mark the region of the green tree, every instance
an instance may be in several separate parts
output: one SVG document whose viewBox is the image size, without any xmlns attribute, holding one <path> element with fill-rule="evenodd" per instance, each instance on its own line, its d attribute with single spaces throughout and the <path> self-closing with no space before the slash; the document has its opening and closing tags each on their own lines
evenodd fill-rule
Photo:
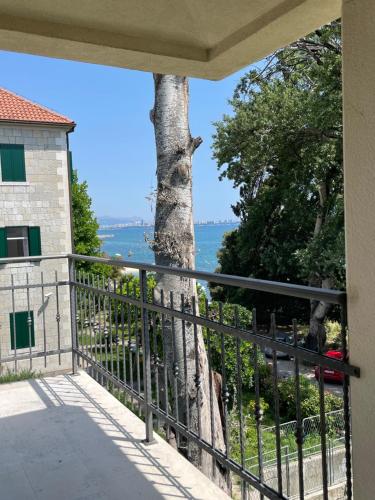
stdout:
<svg viewBox="0 0 375 500">
<path fill-rule="evenodd" d="M 306 376 L 300 376 L 300 383 L 301 411 L 301 418 L 307 418 L 315 415 L 319 415 L 320 409 L 320 398 L 318 385 L 313 384 Z M 280 413 L 284 422 L 290 421 L 296 418 L 295 380 L 292 378 L 283 380 L 279 383 Z M 343 406 L 342 398 L 326 391 L 325 396 L 325 411 L 329 412 L 338 410 L 342 410 Z M 265 399 L 269 402 L 271 409 L 274 409 L 274 395 L 272 389 L 272 384 L 270 383 L 268 392 Z"/>
<path fill-rule="evenodd" d="M 88 193 L 88 186 L 87 181 L 79 182 L 78 178 L 77 171 L 73 171 L 72 186 L 72 205 L 73 227 L 73 235 L 74 253 L 87 256 L 103 257 L 104 255 L 101 249 L 101 242 L 97 233 L 99 226 L 94 213 L 91 207 L 92 201 Z M 103 276 L 105 278 L 116 277 L 117 273 L 117 268 L 101 264 L 93 264 L 81 261 L 76 263 L 76 269 L 81 272 L 94 274 Z"/>
<path fill-rule="evenodd" d="M 239 228 L 225 237 L 219 256 L 219 272 L 274 280 L 308 284 L 320 287 L 343 287 L 345 280 L 343 206 L 341 80 L 341 49 L 340 22 L 334 22 L 270 56 L 264 67 L 250 71 L 241 79 L 230 102 L 234 113 L 216 124 L 213 151 L 222 178 L 229 178 L 239 190 L 240 199 L 233 209 L 241 221 Z M 323 329 L 323 322 L 329 310 L 329 304 L 308 303 L 219 287 L 212 289 L 213 298 L 225 299 L 246 305 L 257 306 L 259 317 L 266 318 L 271 311 L 277 311 L 281 319 L 292 314 L 304 319 L 310 318 L 310 337 L 316 345 L 317 333 Z"/>
</svg>

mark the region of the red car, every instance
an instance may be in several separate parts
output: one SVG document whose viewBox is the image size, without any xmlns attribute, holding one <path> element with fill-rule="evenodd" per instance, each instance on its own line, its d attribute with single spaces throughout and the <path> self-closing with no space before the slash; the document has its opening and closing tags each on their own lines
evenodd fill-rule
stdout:
<svg viewBox="0 0 375 500">
<path fill-rule="evenodd" d="M 344 378 L 344 373 L 340 372 L 324 366 L 323 371 L 323 378 L 325 382 L 331 382 L 342 383 Z M 326 352 L 326 357 L 334 358 L 339 360 L 343 360 L 343 355 L 341 351 L 331 350 Z M 319 368 L 317 365 L 315 368 L 315 378 L 319 381 Z"/>
</svg>

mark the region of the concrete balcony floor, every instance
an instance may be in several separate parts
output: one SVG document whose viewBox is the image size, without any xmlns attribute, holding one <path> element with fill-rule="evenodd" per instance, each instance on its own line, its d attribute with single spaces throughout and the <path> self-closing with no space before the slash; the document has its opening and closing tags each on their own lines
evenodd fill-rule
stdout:
<svg viewBox="0 0 375 500">
<path fill-rule="evenodd" d="M 229 500 L 227 496 L 157 435 L 155 444 L 147 446 L 142 443 L 144 436 L 144 423 L 83 371 L 77 375 L 63 375 L 13 383 L 0 386 L 0 474 L 1 498 L 5 500 L 72 500 L 174 499 Z"/>
</svg>

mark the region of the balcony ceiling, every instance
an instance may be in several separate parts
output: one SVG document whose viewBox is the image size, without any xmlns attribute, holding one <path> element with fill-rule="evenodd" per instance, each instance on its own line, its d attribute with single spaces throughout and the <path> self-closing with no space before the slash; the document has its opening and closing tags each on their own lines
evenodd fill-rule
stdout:
<svg viewBox="0 0 375 500">
<path fill-rule="evenodd" d="M 293 41 L 323 24 L 341 16 L 341 0 L 80 0 L 32 0 L 0 0 L 0 48 L 6 50 L 163 73 L 171 73 L 213 79 L 220 79 L 237 70 L 262 58 L 276 49 Z"/>
</svg>

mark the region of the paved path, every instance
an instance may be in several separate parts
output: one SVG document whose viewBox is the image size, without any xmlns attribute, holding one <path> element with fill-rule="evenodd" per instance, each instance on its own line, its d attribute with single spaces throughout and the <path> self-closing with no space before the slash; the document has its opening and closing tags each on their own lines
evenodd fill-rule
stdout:
<svg viewBox="0 0 375 500">
<path fill-rule="evenodd" d="M 286 378 L 294 377 L 294 360 L 284 360 L 278 359 L 278 369 L 279 375 Z M 300 374 L 306 376 L 314 385 L 318 386 L 318 382 L 315 378 L 314 367 L 307 367 L 300 363 Z M 324 386 L 325 390 L 337 396 L 342 397 L 343 393 L 343 388 L 342 384 L 338 384 L 325 382 Z"/>
<path fill-rule="evenodd" d="M 164 441 L 156 435 L 157 443 L 150 446 L 143 445 L 144 423 L 85 373 L 81 372 L 75 376 L 65 375 L 0 385 L 0 498 L 6 500 L 150 500 L 170 499 L 229 500 L 227 496 Z"/>
</svg>

